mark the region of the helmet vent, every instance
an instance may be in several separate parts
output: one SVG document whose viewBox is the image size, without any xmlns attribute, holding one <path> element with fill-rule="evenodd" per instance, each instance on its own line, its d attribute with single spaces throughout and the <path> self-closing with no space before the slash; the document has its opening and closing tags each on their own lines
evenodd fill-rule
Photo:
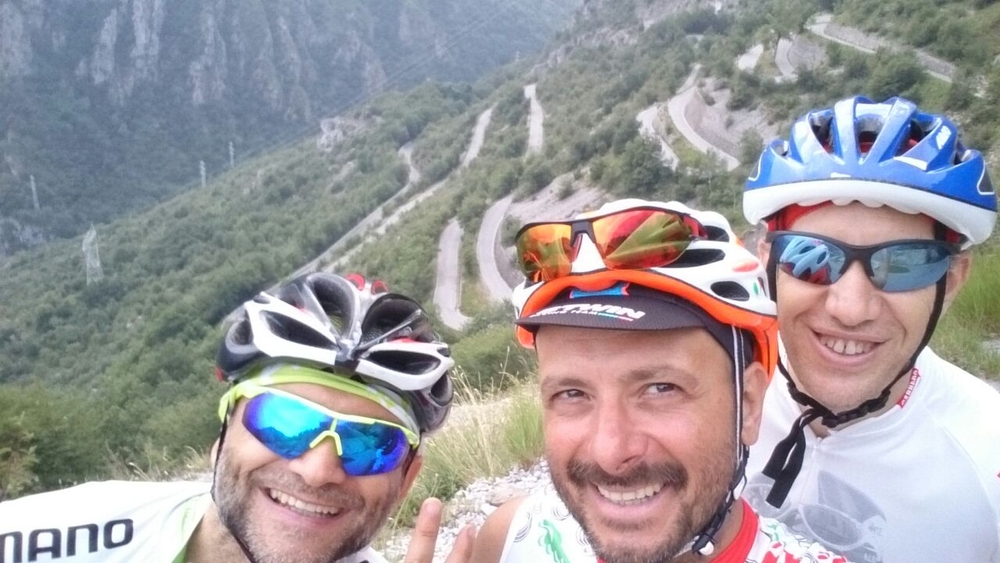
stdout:
<svg viewBox="0 0 1000 563">
<path fill-rule="evenodd" d="M 711 225 L 706 225 L 705 227 L 709 240 L 716 241 L 727 242 L 731 242 L 729 235 L 725 229 L 717 226 Z"/>
<path fill-rule="evenodd" d="M 724 259 L 725 254 L 722 250 L 707 248 L 689 248 L 680 255 L 676 261 L 670 263 L 669 267 L 673 268 L 682 267 L 692 267 L 703 266 L 707 264 L 718 262 Z"/>
<path fill-rule="evenodd" d="M 273 334 L 280 338 L 303 345 L 326 349 L 331 349 L 333 346 L 329 339 L 318 333 L 311 328 L 294 321 L 286 321 L 285 319 L 269 313 L 265 313 L 264 316 Z"/>
<path fill-rule="evenodd" d="M 712 284 L 711 288 L 714 293 L 719 296 L 726 299 L 738 301 L 748 301 L 750 298 L 749 292 L 744 287 L 737 283 L 732 281 L 720 281 Z"/>
<path fill-rule="evenodd" d="M 250 324 L 247 320 L 243 319 L 234 324 L 233 329 L 230 331 L 229 336 L 234 344 L 241 345 L 249 345 L 253 340 Z"/>
<path fill-rule="evenodd" d="M 378 351 L 370 353 L 367 357 L 368 360 L 376 364 L 394 371 L 416 375 L 419 375 L 431 372 L 439 366 L 440 362 L 432 356 L 418 353 L 399 351 Z"/>
</svg>

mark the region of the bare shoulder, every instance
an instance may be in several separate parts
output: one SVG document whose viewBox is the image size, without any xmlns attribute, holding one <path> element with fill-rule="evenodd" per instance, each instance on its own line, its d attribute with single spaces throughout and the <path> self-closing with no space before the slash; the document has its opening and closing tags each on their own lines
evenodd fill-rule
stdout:
<svg viewBox="0 0 1000 563">
<path fill-rule="evenodd" d="M 479 563 L 492 563 L 500 561 L 509 528 L 514 517 L 526 497 L 519 497 L 506 502 L 498 508 L 488 517 L 480 529 L 476 537 L 472 561 Z"/>
</svg>

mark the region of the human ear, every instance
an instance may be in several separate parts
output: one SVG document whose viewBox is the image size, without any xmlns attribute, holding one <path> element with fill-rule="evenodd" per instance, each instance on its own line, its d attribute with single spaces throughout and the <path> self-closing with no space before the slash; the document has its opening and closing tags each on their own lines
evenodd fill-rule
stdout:
<svg viewBox="0 0 1000 563">
<path fill-rule="evenodd" d="M 970 276 L 973 258 L 970 250 L 965 250 L 952 258 L 946 277 L 946 285 L 942 313 L 948 310 L 948 309 Z"/>
<path fill-rule="evenodd" d="M 422 467 L 424 459 L 422 454 L 418 452 L 412 453 L 413 457 L 407 466 L 404 474 L 399 496 L 397 500 L 397 503 L 401 501 L 408 494 L 414 483 L 416 478 Z"/>
<path fill-rule="evenodd" d="M 770 243 L 765 241 L 765 232 L 758 238 L 756 248 L 757 256 L 761 263 L 766 264 L 768 263 L 771 246 Z"/>
<path fill-rule="evenodd" d="M 745 368 L 744 373 L 742 420 L 742 442 L 747 446 L 753 445 L 757 441 L 760 427 L 765 393 L 769 382 L 769 375 L 763 365 L 759 362 L 754 362 Z"/>
</svg>

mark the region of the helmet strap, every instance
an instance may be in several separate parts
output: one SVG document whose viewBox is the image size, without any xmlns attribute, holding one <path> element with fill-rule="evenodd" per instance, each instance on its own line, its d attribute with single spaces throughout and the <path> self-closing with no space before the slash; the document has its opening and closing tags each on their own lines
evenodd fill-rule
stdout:
<svg viewBox="0 0 1000 563">
<path fill-rule="evenodd" d="M 788 435 L 776 445 L 769 460 L 761 472 L 775 481 L 766 499 L 769 504 L 777 508 L 784 503 L 803 464 L 805 451 L 805 428 L 815 420 L 820 419 L 824 426 L 832 429 L 843 424 L 866 416 L 881 409 L 886 405 L 893 386 L 906 374 L 911 372 L 919 355 L 927 345 L 934 332 L 942 311 L 947 279 L 947 274 L 936 283 L 935 300 L 925 333 L 913 354 L 905 366 L 877 397 L 865 401 L 855 408 L 835 414 L 813 398 L 798 389 L 785 366 L 782 357 L 778 361 L 778 369 L 786 379 L 789 392 L 792 398 L 801 405 L 807 407 L 794 423 Z"/>
<path fill-rule="evenodd" d="M 745 368 L 745 359 L 747 355 L 748 336 L 736 326 L 732 327 L 734 376 L 734 410 L 736 414 L 735 427 L 736 460 L 734 466 L 733 476 L 730 482 L 728 492 L 711 519 L 694 538 L 687 550 L 704 557 L 710 556 L 715 552 L 716 536 L 723 525 L 730 510 L 737 497 L 736 492 L 745 479 L 745 469 L 750 449 L 742 442 L 743 418 L 743 380 Z"/>
</svg>

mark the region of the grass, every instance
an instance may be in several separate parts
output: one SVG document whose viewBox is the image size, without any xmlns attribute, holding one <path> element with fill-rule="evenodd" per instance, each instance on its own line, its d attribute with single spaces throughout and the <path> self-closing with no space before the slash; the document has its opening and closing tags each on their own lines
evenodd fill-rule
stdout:
<svg viewBox="0 0 1000 563">
<path fill-rule="evenodd" d="M 667 142 L 673 150 L 682 164 L 690 167 L 699 169 L 709 166 L 710 162 L 709 156 L 700 151 L 689 141 L 679 131 L 672 123 L 667 127 L 668 135 Z"/>
<path fill-rule="evenodd" d="M 920 101 L 921 106 L 927 108 L 934 108 L 939 111 L 945 108 L 949 91 L 951 87 L 950 83 L 935 77 L 927 73 L 924 78 L 914 88 L 916 91 L 916 96 Z"/>
<path fill-rule="evenodd" d="M 470 276 L 463 273 L 461 283 L 461 293 L 459 307 L 460 311 L 465 315 L 469 317 L 477 316 L 487 310 L 491 302 L 487 295 L 486 291 L 478 276 Z"/>
<path fill-rule="evenodd" d="M 1000 241 L 992 241 L 973 251 L 973 264 L 970 278 L 950 309 L 940 322 L 932 342 L 933 347 L 944 357 L 977 375 L 1000 381 L 1000 354 L 991 351 L 982 345 L 984 341 L 1000 337 L 1000 301 L 997 297 L 996 279 L 1000 279 Z"/>
<path fill-rule="evenodd" d="M 170 455 L 165 448 L 158 448 L 150 442 L 146 442 L 135 461 L 128 460 L 112 451 L 108 451 L 108 478 L 114 480 L 152 481 L 204 480 L 203 475 L 210 473 L 212 469 L 209 452 L 196 450 L 189 446 L 181 456 Z"/>
<path fill-rule="evenodd" d="M 506 475 L 513 467 L 529 467 L 541 458 L 543 449 L 541 408 L 539 403 L 536 381 L 513 381 L 501 399 L 498 394 L 481 392 L 460 384 L 450 419 L 443 430 L 427 442 L 424 453 L 424 466 L 409 495 L 404 499 L 395 516 L 381 531 L 376 542 L 376 550 L 403 528 L 411 527 L 421 503 L 431 496 L 448 501 L 462 488 L 478 479 Z M 464 381 L 460 375 L 455 381 Z"/>
</svg>

